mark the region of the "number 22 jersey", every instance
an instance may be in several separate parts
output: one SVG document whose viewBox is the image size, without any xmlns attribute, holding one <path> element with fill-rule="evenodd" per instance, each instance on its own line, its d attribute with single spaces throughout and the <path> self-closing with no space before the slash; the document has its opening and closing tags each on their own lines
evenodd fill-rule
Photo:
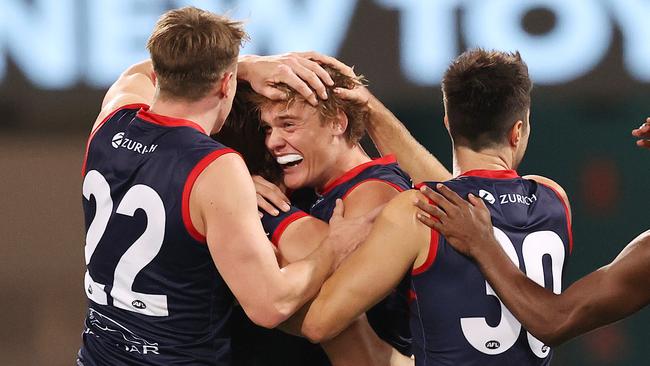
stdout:
<svg viewBox="0 0 650 366">
<path fill-rule="evenodd" d="M 432 230 L 428 257 L 425 263 L 412 271 L 412 287 L 415 297 L 411 304 L 411 327 L 416 366 L 430 365 L 549 365 L 551 357 L 551 349 L 528 333 L 500 301 L 473 261 L 454 250 L 443 236 Z M 483 199 L 491 213 L 495 236 L 512 261 L 532 280 L 559 294 L 562 288 L 562 276 L 572 243 L 569 213 L 565 202 L 553 188 L 521 177 L 513 170 L 492 171 L 488 170 L 474 170 L 443 183 L 464 198 L 470 193 Z M 430 188 L 435 189 L 435 183 L 425 182 Z"/>
<path fill-rule="evenodd" d="M 230 365 L 230 333 L 227 326 L 233 303 L 233 296 L 218 272 L 208 250 L 205 239 L 192 225 L 189 214 L 189 197 L 194 182 L 205 167 L 222 155 L 234 152 L 207 136 L 201 127 L 193 122 L 150 113 L 146 105 L 129 105 L 116 110 L 96 128 L 89 139 L 83 170 L 83 205 L 87 230 L 85 252 L 87 269 L 83 286 L 89 301 L 82 346 L 77 363 L 81 365 L 160 365 L 181 364 L 204 365 Z"/>
</svg>

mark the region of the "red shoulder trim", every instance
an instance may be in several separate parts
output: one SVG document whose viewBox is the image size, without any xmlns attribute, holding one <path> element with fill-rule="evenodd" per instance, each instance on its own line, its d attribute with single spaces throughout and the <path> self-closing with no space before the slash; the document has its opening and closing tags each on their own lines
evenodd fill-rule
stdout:
<svg viewBox="0 0 650 366">
<path fill-rule="evenodd" d="M 190 172 L 184 185 L 182 196 L 182 218 L 186 229 L 190 236 L 199 242 L 206 243 L 206 237 L 197 230 L 191 221 L 189 205 L 191 191 L 196 180 L 207 166 L 218 158 L 226 154 L 231 153 L 239 154 L 235 150 L 228 148 L 224 148 L 212 152 L 199 161 Z"/>
<path fill-rule="evenodd" d="M 281 222 L 273 233 L 272 235 L 271 242 L 277 247 L 279 247 L 279 243 L 282 235 L 288 226 L 299 219 L 310 215 L 302 211 L 298 211 L 293 213 L 283 220 Z"/>
<path fill-rule="evenodd" d="M 92 140 L 100 128 L 109 120 L 119 111 L 127 109 L 133 109 L 148 108 L 149 106 L 145 104 L 139 103 L 135 103 L 133 104 L 129 104 L 121 106 L 116 109 L 112 112 L 99 123 L 91 132 L 87 141 L 84 157 L 81 170 L 82 179 L 85 175 L 86 171 L 87 155 L 88 157 L 89 146 Z"/>
<path fill-rule="evenodd" d="M 359 182 L 350 188 L 341 198 L 341 199 L 345 199 L 352 191 L 362 184 L 367 182 L 374 181 L 375 181 L 383 183 L 392 187 L 399 192 L 403 192 L 404 190 L 403 188 L 396 184 L 392 182 L 381 179 L 375 178 L 369 178 Z"/>
<path fill-rule="evenodd" d="M 423 273 L 429 269 L 435 261 L 437 255 L 438 243 L 440 235 L 436 230 L 430 229 L 431 234 L 430 237 L 429 250 L 426 261 L 422 264 L 416 268 L 411 271 L 412 275 L 418 275 Z"/>
<path fill-rule="evenodd" d="M 459 176 L 472 176 L 488 178 L 499 179 L 512 179 L 520 177 L 515 170 L 486 170 L 478 169 L 476 170 L 471 170 L 463 173 Z"/>
<path fill-rule="evenodd" d="M 573 246 L 572 223 L 572 219 L 571 221 L 570 216 L 569 209 L 567 203 L 563 198 L 559 192 L 553 187 L 544 183 L 536 182 L 552 190 L 556 195 L 562 204 L 565 210 L 565 214 L 567 222 L 567 228 L 569 239 L 569 254 L 573 253 L 572 252 Z"/>
<path fill-rule="evenodd" d="M 321 195 L 325 195 L 337 186 L 346 182 L 352 179 L 366 169 L 372 166 L 381 165 L 385 165 L 397 162 L 395 156 L 391 154 L 381 158 L 375 159 L 369 162 L 361 164 L 355 167 L 348 171 L 338 178 L 326 185 L 320 193 Z"/>
<path fill-rule="evenodd" d="M 182 126 L 194 128 L 200 132 L 207 135 L 206 131 L 198 124 L 192 121 L 153 113 L 148 111 L 148 106 L 147 108 L 143 108 L 137 113 L 137 117 L 145 121 L 163 126 L 172 127 L 182 127 Z"/>
<path fill-rule="evenodd" d="M 412 269 L 412 275 L 418 275 L 428 270 L 434 262 L 436 258 L 437 254 L 438 246 L 440 235 L 438 231 L 430 228 L 430 236 L 429 249 L 428 253 L 427 258 L 425 262 L 416 268 Z M 426 183 L 418 183 L 415 188 L 418 189 Z M 430 204 L 435 204 L 429 198 L 428 200 Z"/>
</svg>

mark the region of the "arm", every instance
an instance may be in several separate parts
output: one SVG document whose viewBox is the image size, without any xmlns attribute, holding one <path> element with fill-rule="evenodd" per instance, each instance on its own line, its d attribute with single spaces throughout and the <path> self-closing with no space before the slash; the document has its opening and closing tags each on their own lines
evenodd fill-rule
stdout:
<svg viewBox="0 0 650 366">
<path fill-rule="evenodd" d="M 280 269 L 278 265 L 271 245 L 266 238 L 257 213 L 253 183 L 241 158 L 234 154 L 227 154 L 214 161 L 201 173 L 192 190 L 190 197 L 190 208 L 191 220 L 199 231 L 205 234 L 211 254 L 220 273 L 247 314 L 255 323 L 268 327 L 273 327 L 285 320 L 308 300 L 315 295 L 326 277 L 332 272 L 338 257 L 344 257 L 346 249 L 341 248 L 337 242 L 345 239 L 341 237 L 331 240 L 334 245 L 322 244 L 306 258 Z"/>
<path fill-rule="evenodd" d="M 429 181 L 445 181 L 452 178 L 451 173 L 425 148 L 413 137 L 405 126 L 375 97 L 363 85 L 352 89 L 335 89 L 335 92 L 345 99 L 354 101 L 367 106 L 369 116 L 366 128 L 377 148 L 382 155 L 395 154 L 400 165 L 412 178 L 414 182 Z"/>
<path fill-rule="evenodd" d="M 122 106 L 130 104 L 140 103 L 149 105 L 152 101 L 155 90 L 155 79 L 151 60 L 147 60 L 133 65 L 123 72 L 117 80 L 108 90 L 103 100 L 100 113 L 95 122 L 93 129 L 111 113 Z"/>
<path fill-rule="evenodd" d="M 494 237 L 490 215 L 482 200 L 470 194 L 468 203 L 461 199 L 456 193 L 441 185 L 438 189 L 442 195 L 427 189 L 423 191 L 441 210 L 420 200 L 416 205 L 439 221 L 435 221 L 421 215 L 422 222 L 441 232 L 456 249 L 476 260 L 480 269 L 499 297 L 518 320 L 537 338 L 549 345 L 557 345 L 569 339 L 632 314 L 650 302 L 650 230 L 644 233 L 631 242 L 612 263 L 580 279 L 558 296 L 530 280 L 512 263 Z"/>
<path fill-rule="evenodd" d="M 375 223 L 368 238 L 341 266 L 324 284 L 319 294 L 309 308 L 302 326 L 302 333 L 313 341 L 318 342 L 334 337 L 367 310 L 394 289 L 407 271 L 412 268 L 414 262 L 427 256 L 430 233 L 428 228 L 417 221 L 413 204 L 417 191 L 407 191 L 400 194 L 386 206 Z"/>
</svg>

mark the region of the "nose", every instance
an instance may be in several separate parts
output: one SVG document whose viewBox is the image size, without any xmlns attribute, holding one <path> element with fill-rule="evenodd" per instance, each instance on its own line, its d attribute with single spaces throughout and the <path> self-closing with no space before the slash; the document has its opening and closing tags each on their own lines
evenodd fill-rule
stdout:
<svg viewBox="0 0 650 366">
<path fill-rule="evenodd" d="M 265 143 L 268 150 L 272 152 L 280 149 L 285 146 L 285 141 L 281 134 L 279 130 L 275 128 L 270 128 L 267 132 Z"/>
</svg>

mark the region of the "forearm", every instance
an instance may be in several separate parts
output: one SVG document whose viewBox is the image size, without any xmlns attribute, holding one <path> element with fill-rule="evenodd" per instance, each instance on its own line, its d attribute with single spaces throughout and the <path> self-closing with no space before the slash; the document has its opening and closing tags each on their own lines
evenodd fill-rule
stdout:
<svg viewBox="0 0 650 366">
<path fill-rule="evenodd" d="M 238 61 L 237 78 L 240 80 L 249 80 L 251 70 L 252 65 L 253 67 L 254 61 L 260 56 L 254 55 L 241 55 L 238 57 Z"/>
<path fill-rule="evenodd" d="M 495 240 L 481 245 L 481 250 L 473 254 L 481 271 L 498 296 L 508 309 L 522 324 L 526 329 L 536 337 L 547 344 L 553 345 L 566 338 L 561 333 L 566 327 L 567 318 L 571 309 L 566 303 L 567 297 L 563 298 L 540 286 L 531 280 L 515 266 Z"/>
<path fill-rule="evenodd" d="M 330 276 L 334 269 L 335 255 L 326 239 L 316 250 L 304 259 L 290 264 L 280 270 L 281 282 L 276 288 L 277 288 L 273 297 L 275 306 L 282 315 L 281 323 L 286 320 L 297 311 L 309 300 L 315 297 L 324 281 Z"/>
<path fill-rule="evenodd" d="M 152 61 L 149 59 L 142 61 L 133 65 L 128 68 L 122 73 L 121 77 L 128 77 L 134 75 L 140 74 L 145 76 L 151 81 L 152 85 L 155 84 L 153 73 L 154 72 L 153 67 Z"/>
<path fill-rule="evenodd" d="M 415 182 L 430 181 L 445 181 L 451 178 L 451 173 L 425 148 L 414 138 L 403 124 L 378 100 L 372 96 L 368 102 L 369 116 L 369 120 L 366 126 L 369 134 L 379 151 L 382 155 L 395 154 L 400 165 L 412 178 Z"/>
</svg>

